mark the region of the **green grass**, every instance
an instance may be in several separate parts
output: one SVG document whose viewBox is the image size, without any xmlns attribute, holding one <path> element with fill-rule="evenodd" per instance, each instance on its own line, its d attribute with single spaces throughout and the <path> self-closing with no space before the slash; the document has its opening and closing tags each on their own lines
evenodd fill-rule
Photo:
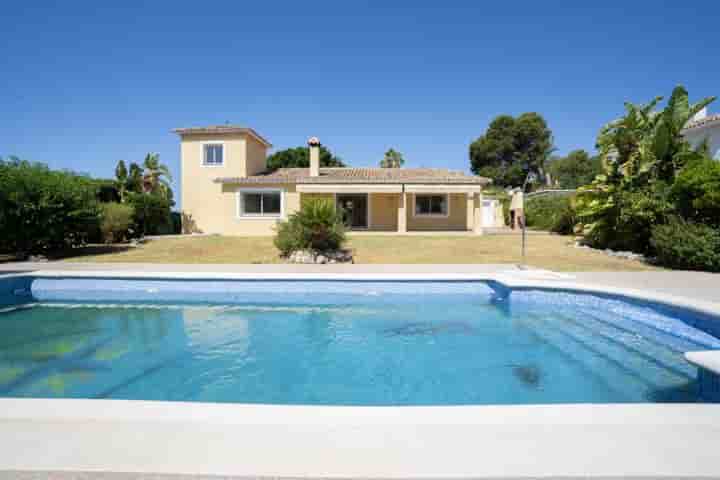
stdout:
<svg viewBox="0 0 720 480">
<path fill-rule="evenodd" d="M 354 250 L 356 263 L 367 264 L 480 264 L 519 263 L 520 253 L 520 237 L 516 235 L 459 236 L 350 236 L 348 247 Z M 72 262 L 178 263 L 191 264 L 222 264 L 283 263 L 270 237 L 236 237 L 211 236 L 207 237 L 175 238 L 153 240 L 135 248 L 114 248 L 107 253 L 76 251 L 80 255 L 64 260 Z M 610 257 L 602 253 L 574 248 L 571 237 L 546 234 L 534 234 L 527 237 L 527 263 L 532 266 L 559 271 L 628 271 L 651 270 L 656 268 L 640 262 Z"/>
</svg>

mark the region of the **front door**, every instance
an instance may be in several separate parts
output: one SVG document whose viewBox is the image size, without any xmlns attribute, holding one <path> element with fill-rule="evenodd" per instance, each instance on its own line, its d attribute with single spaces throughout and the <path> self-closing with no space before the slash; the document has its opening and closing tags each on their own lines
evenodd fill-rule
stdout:
<svg viewBox="0 0 720 480">
<path fill-rule="evenodd" d="M 337 206 L 343 213 L 343 218 L 345 223 L 349 228 L 360 229 L 368 228 L 368 194 L 337 194 Z"/>
</svg>

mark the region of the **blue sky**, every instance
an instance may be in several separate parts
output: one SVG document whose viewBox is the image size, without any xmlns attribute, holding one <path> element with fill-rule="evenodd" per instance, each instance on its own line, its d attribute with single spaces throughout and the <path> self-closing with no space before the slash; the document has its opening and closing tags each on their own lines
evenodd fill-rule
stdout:
<svg viewBox="0 0 720 480">
<path fill-rule="evenodd" d="M 407 166 L 468 168 L 467 147 L 497 114 L 535 111 L 544 115 L 554 133 L 557 150 L 562 154 L 576 148 L 592 149 L 599 126 L 621 113 L 623 101 L 644 102 L 656 95 L 668 95 L 675 84 L 685 84 L 693 99 L 720 94 L 719 36 L 720 2 L 535 2 L 238 2 L 194 2 L 5 2 L 2 9 L 2 39 L 0 51 L 0 156 L 10 154 L 100 176 L 111 176 L 117 160 L 140 161 L 147 151 L 157 151 L 179 178 L 179 147 L 172 128 L 229 122 L 253 127 L 280 149 L 304 144 L 313 134 L 351 166 L 375 166 L 389 146 L 404 153 Z"/>
</svg>

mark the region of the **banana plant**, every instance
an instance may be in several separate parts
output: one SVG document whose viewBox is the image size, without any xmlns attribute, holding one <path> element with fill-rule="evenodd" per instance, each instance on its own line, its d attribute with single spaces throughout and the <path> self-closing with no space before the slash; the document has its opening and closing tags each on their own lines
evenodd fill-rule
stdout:
<svg viewBox="0 0 720 480">
<path fill-rule="evenodd" d="M 589 185 L 579 189 L 576 204 L 578 216 L 583 223 L 581 230 L 590 242 L 598 246 L 607 245 L 608 240 L 621 234 L 617 227 L 630 216 L 638 215 L 638 209 L 630 207 L 644 204 L 626 200 L 634 195 L 651 192 L 663 192 L 663 185 L 669 185 L 681 169 L 694 159 L 703 156 L 702 147 L 694 150 L 683 137 L 682 131 L 690 120 L 706 106 L 714 101 L 716 97 L 709 97 L 690 105 L 687 90 L 679 85 L 674 90 L 664 109 L 659 112 L 655 110 L 663 98 L 658 96 L 645 105 L 625 104 L 625 115 L 603 127 L 598 137 L 597 145 L 603 162 L 604 172 Z M 647 208 L 661 212 L 665 207 L 661 201 L 657 201 Z"/>
</svg>

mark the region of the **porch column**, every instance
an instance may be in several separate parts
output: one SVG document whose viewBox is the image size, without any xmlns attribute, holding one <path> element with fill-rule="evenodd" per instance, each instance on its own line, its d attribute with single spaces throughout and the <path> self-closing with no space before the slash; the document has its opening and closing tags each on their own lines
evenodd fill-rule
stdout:
<svg viewBox="0 0 720 480">
<path fill-rule="evenodd" d="M 398 233 L 407 233 L 407 193 L 402 192 L 399 194 L 398 209 Z"/>
<path fill-rule="evenodd" d="M 478 235 L 483 235 L 482 214 L 482 204 L 483 196 L 481 192 L 480 192 L 475 195 L 474 202 L 474 207 L 473 211 L 474 215 L 474 233 Z"/>
</svg>

